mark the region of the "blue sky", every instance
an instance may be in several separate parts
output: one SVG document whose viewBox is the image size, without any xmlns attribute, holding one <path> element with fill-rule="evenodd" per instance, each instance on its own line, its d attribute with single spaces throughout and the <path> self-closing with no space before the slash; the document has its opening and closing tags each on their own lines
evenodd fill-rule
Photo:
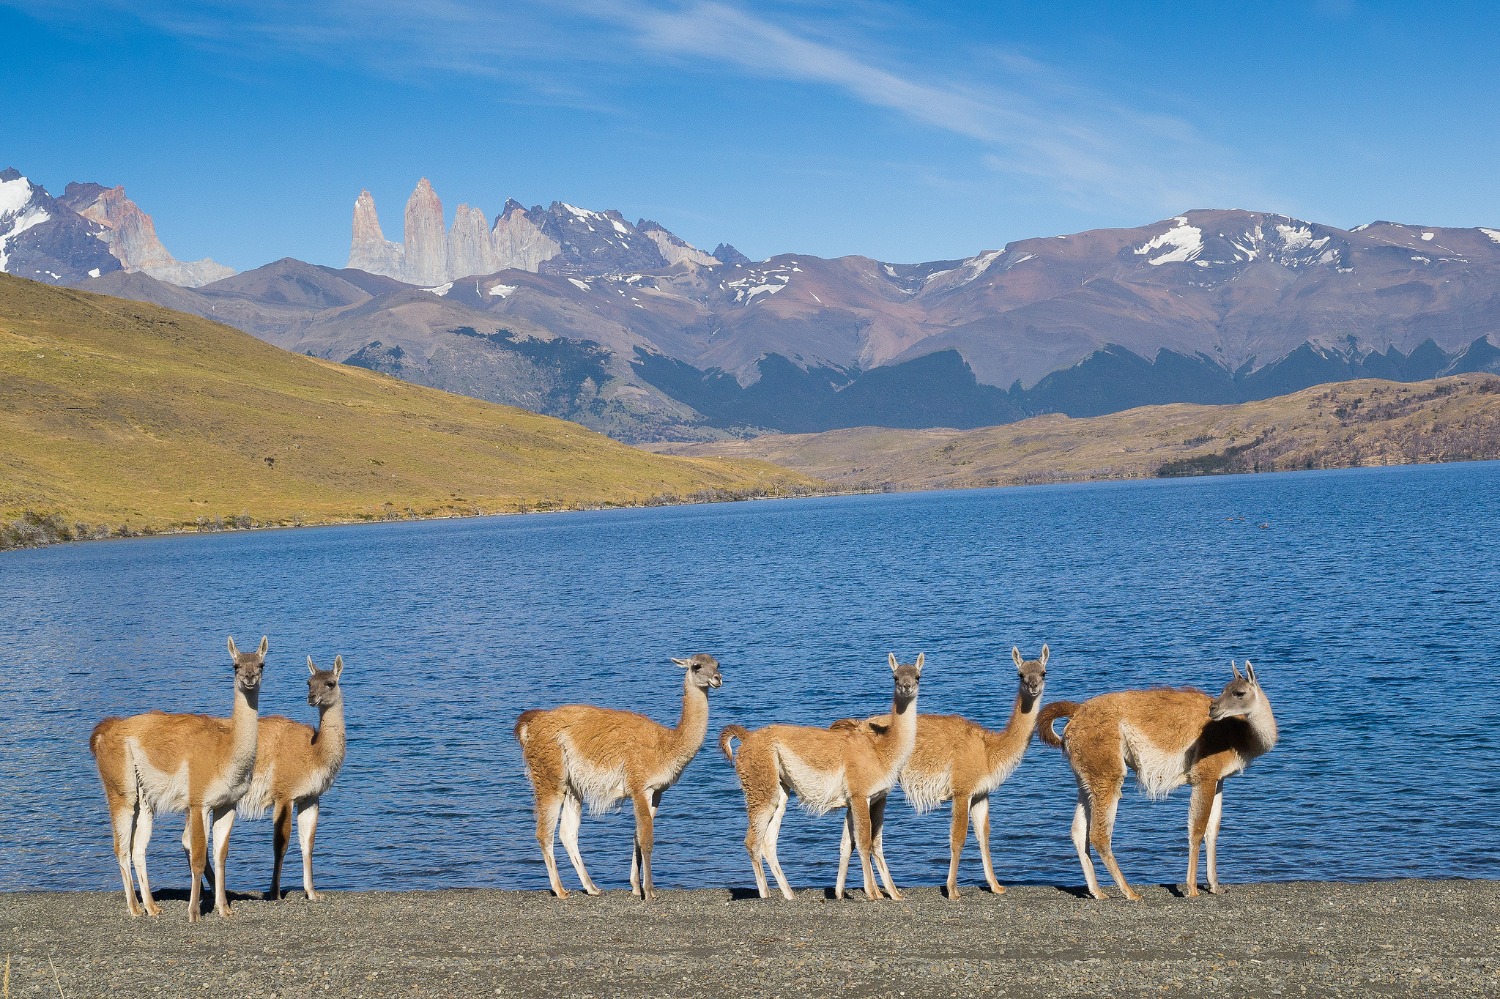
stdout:
<svg viewBox="0 0 1500 999">
<path fill-rule="evenodd" d="M 165 0 L 0 0 L 0 166 L 13 165 L 57 194 L 72 179 L 124 184 L 180 259 L 209 255 L 242 269 L 285 256 L 342 266 L 353 199 L 365 186 L 375 194 L 387 236 L 399 239 L 403 202 L 420 175 L 430 177 L 449 211 L 463 201 L 495 214 L 508 196 L 529 204 L 560 201 L 654 219 L 705 249 L 726 240 L 755 257 L 790 251 L 911 261 L 963 256 L 1029 236 L 1140 224 L 1198 207 L 1262 208 L 1347 227 L 1377 218 L 1435 225 L 1500 225 L 1500 74 L 1495 71 L 1500 5 L 1360 2 L 974 4 L 605 0 L 501 4 L 464 0 L 355 0 L 176 3 Z"/>
</svg>

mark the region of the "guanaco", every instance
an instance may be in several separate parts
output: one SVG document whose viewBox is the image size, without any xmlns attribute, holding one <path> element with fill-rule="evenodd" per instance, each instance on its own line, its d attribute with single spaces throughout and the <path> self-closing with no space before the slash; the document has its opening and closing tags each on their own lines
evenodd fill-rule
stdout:
<svg viewBox="0 0 1500 999">
<path fill-rule="evenodd" d="M 577 845 L 583 802 L 595 813 L 608 810 L 628 796 L 633 802 L 636 824 L 630 879 L 632 892 L 647 901 L 655 898 L 651 867 L 655 817 L 664 791 L 674 785 L 702 746 L 708 727 L 708 691 L 723 683 L 718 661 L 701 652 L 686 659 L 671 659 L 685 674 L 680 720 L 676 728 L 669 729 L 640 714 L 585 705 L 570 705 L 548 710 L 529 710 L 520 714 L 514 729 L 535 794 L 536 832 L 554 894 L 559 898 L 567 897 L 556 866 L 553 843 L 560 821 L 560 838 L 587 895 L 602 893 L 588 874 Z"/>
<path fill-rule="evenodd" d="M 1038 659 L 1025 660 L 1018 647 L 1012 647 L 1012 657 L 1019 675 L 1019 687 L 1007 726 L 996 732 L 960 716 L 923 714 L 917 720 L 915 749 L 899 776 L 905 799 L 919 813 L 929 812 L 948 800 L 953 802 L 950 830 L 950 862 L 946 885 L 947 899 L 959 897 L 957 878 L 960 860 L 970 823 L 977 841 L 987 883 L 994 894 L 1006 891 L 994 874 L 990 844 L 989 797 L 1019 765 L 1037 724 L 1050 650 L 1044 643 Z M 889 715 L 836 722 L 833 727 L 889 725 Z"/>
<path fill-rule="evenodd" d="M 98 766 L 111 817 L 114 845 L 131 917 L 161 914 L 153 897 L 146 868 L 146 855 L 156 811 L 186 811 L 187 819 L 186 843 L 192 878 L 188 914 L 192 923 L 200 919 L 201 883 L 207 860 L 207 827 L 211 822 L 216 870 L 224 872 L 235 806 L 251 785 L 258 743 L 258 699 L 268 645 L 264 636 L 255 652 L 241 653 L 230 636 L 227 647 L 233 661 L 235 682 L 234 708 L 230 719 L 194 714 L 170 714 L 154 711 L 126 718 L 107 717 L 94 728 L 89 744 Z M 226 918 L 231 912 L 222 877 L 216 878 L 214 910 Z M 138 904 L 131 875 L 132 859 L 142 898 Z"/>
<path fill-rule="evenodd" d="M 1206 839 L 1208 887 L 1215 894 L 1224 891 L 1217 878 L 1216 847 L 1222 812 L 1222 782 L 1274 747 L 1279 736 L 1272 708 L 1248 659 L 1243 674 L 1232 660 L 1233 678 L 1216 699 L 1197 689 L 1127 691 L 1101 695 L 1082 703 L 1054 702 L 1043 709 L 1038 722 L 1044 742 L 1064 750 L 1078 780 L 1078 798 L 1071 833 L 1091 896 L 1105 899 L 1087 848 L 1093 846 L 1126 899 L 1140 899 L 1124 878 L 1111 850 L 1112 830 L 1127 768 L 1132 769 L 1149 797 L 1162 798 L 1185 783 L 1192 787 L 1188 824 L 1190 853 L 1186 881 L 1187 895 L 1198 896 L 1197 878 L 1199 849 Z M 1060 738 L 1053 727 L 1058 718 L 1069 719 Z"/>
<path fill-rule="evenodd" d="M 770 897 L 762 862 L 769 866 L 785 899 L 794 897 L 777 857 L 777 840 L 790 793 L 795 793 L 803 807 L 818 816 L 840 807 L 846 808 L 841 867 L 847 865 L 847 846 L 851 837 L 860 854 L 867 898 L 882 898 L 872 870 L 872 857 L 892 899 L 902 899 L 879 850 L 885 806 L 889 791 L 913 751 L 916 739 L 918 687 L 926 654 L 919 654 L 914 663 L 902 665 L 892 653 L 887 657 L 895 682 L 890 725 L 873 728 L 827 729 L 776 723 L 751 732 L 736 724 L 724 727 L 718 744 L 734 766 L 746 798 L 748 825 L 746 840 L 760 898 Z M 843 897 L 843 872 L 835 896 Z M 735 739 L 741 743 L 737 755 L 732 747 Z"/>
</svg>

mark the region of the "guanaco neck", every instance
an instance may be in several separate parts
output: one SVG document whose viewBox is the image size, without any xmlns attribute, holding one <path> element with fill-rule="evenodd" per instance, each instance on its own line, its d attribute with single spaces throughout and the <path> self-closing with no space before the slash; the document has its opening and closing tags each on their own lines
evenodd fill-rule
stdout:
<svg viewBox="0 0 1500 999">
<path fill-rule="evenodd" d="M 1025 749 L 1034 733 L 1040 712 L 1041 698 L 1030 694 L 1023 686 L 1018 692 L 1008 721 L 1004 729 L 994 732 L 986 730 L 984 736 L 988 768 L 991 772 L 1009 767 L 1024 754 Z"/>
<path fill-rule="evenodd" d="M 346 748 L 345 718 L 342 694 L 338 693 L 331 704 L 320 707 L 319 718 L 319 727 L 313 741 L 314 749 L 323 765 L 337 769 L 344 759 Z"/>
<path fill-rule="evenodd" d="M 876 736 L 877 749 L 885 763 L 904 763 L 911 755 L 915 747 L 917 726 L 917 696 L 904 701 L 897 695 L 893 700 L 889 726 L 883 734 Z"/>
<path fill-rule="evenodd" d="M 237 682 L 235 686 L 235 700 L 231 720 L 231 748 L 230 771 L 242 777 L 247 776 L 254 770 L 258 741 L 258 705 L 259 687 L 248 693 Z"/>
<path fill-rule="evenodd" d="M 1250 741 L 1243 754 L 1247 759 L 1253 759 L 1267 752 L 1275 746 L 1279 737 L 1278 729 L 1271 706 L 1263 691 L 1260 691 L 1255 707 L 1243 717 L 1249 727 Z"/>
<path fill-rule="evenodd" d="M 694 756 L 701 747 L 707 733 L 709 709 L 707 690 L 694 682 L 690 673 L 685 677 L 681 712 L 678 724 L 672 734 L 671 744 L 673 758 L 683 765 Z"/>
</svg>

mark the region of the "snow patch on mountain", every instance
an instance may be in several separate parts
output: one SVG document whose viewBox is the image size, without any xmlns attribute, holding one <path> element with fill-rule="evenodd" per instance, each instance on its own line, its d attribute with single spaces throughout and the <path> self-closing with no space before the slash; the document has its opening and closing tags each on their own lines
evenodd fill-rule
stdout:
<svg viewBox="0 0 1500 999">
<path fill-rule="evenodd" d="M 1500 245 L 1500 230 L 1480 227 L 1479 231 L 1496 243 Z"/>
<path fill-rule="evenodd" d="M 0 272 L 6 271 L 8 260 L 7 246 L 11 240 L 32 228 L 48 220 L 50 216 L 42 207 L 33 205 L 33 194 L 30 182 L 24 176 L 13 180 L 0 182 Z"/>
<path fill-rule="evenodd" d="M 496 284 L 489 289 L 488 295 L 504 299 L 517 290 L 519 286 L 502 284 Z"/>
<path fill-rule="evenodd" d="M 1178 217 L 1173 220 L 1178 223 L 1175 227 L 1167 230 L 1134 250 L 1134 254 L 1148 256 L 1147 263 L 1154 266 L 1170 263 L 1191 261 L 1201 254 L 1204 248 L 1202 232 L 1198 227 L 1190 225 L 1185 217 Z M 1158 251 L 1165 251 L 1156 256 L 1150 256 Z"/>
<path fill-rule="evenodd" d="M 453 286 L 451 281 L 434 287 L 424 288 L 423 290 L 440 297 L 446 296 Z"/>
</svg>

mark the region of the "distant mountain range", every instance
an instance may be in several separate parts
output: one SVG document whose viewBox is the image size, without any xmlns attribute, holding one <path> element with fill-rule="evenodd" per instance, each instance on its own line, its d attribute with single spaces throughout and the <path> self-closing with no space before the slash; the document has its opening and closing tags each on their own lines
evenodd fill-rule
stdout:
<svg viewBox="0 0 1500 999">
<path fill-rule="evenodd" d="M 11 167 L 0 172 L 0 271 L 50 284 L 72 284 L 115 271 L 140 272 L 161 280 L 191 288 L 235 274 L 233 269 L 207 259 L 180 263 L 167 251 L 156 234 L 153 220 L 127 197 L 123 187 L 106 188 L 94 183 L 69 183 L 62 198 L 56 198 Z"/>
<path fill-rule="evenodd" d="M 478 209 L 460 205 L 449 227 L 437 192 L 423 179 L 406 205 L 403 243 L 386 240 L 368 191 L 355 201 L 349 267 L 340 270 L 287 259 L 190 289 L 131 255 L 100 260 L 96 244 L 115 249 L 85 213 L 59 227 L 45 266 L 34 249 L 10 272 L 51 265 L 52 280 L 217 318 L 289 349 L 384 371 L 412 381 L 575 420 L 627 441 L 711 439 L 766 431 L 811 432 L 859 425 L 973 428 L 1051 412 L 1088 416 L 1168 402 L 1230 403 L 1268 398 L 1317 384 L 1360 377 L 1416 380 L 1471 371 L 1500 371 L 1500 230 L 1421 227 L 1379 221 L 1349 231 L 1275 214 L 1205 209 L 1145 226 L 1023 240 L 966 259 L 907 264 L 786 253 L 755 263 L 725 244 L 705 253 L 654 223 L 559 203 L 528 208 L 510 200 L 492 221 Z M 33 245 L 35 228 L 0 203 L 0 247 Z"/>
</svg>

